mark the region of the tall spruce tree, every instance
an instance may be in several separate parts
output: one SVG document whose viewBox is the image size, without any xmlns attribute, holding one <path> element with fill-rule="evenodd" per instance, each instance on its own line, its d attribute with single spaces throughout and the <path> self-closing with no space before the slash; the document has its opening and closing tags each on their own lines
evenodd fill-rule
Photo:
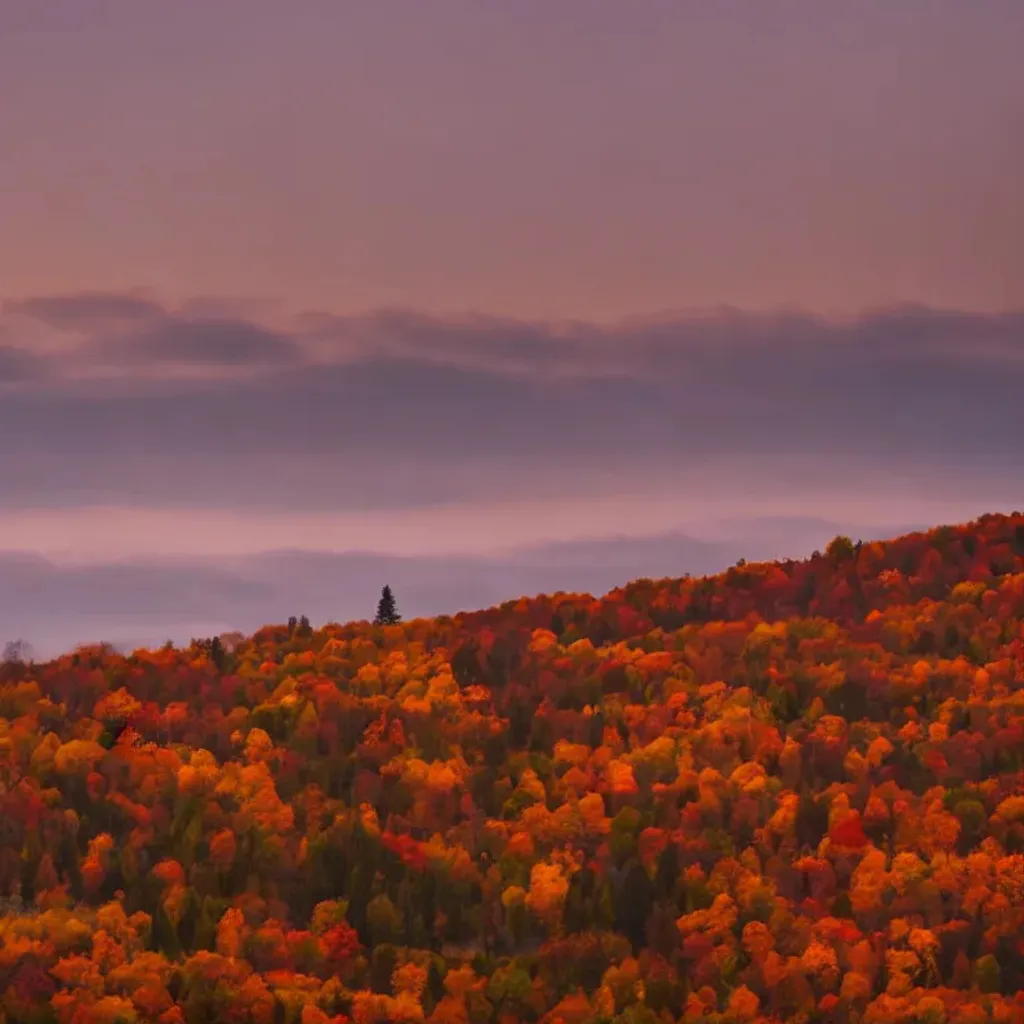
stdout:
<svg viewBox="0 0 1024 1024">
<path fill-rule="evenodd" d="M 395 599 L 389 585 L 385 585 L 382 590 L 374 621 L 374 625 L 393 625 L 401 622 L 401 616 L 397 610 Z"/>
</svg>

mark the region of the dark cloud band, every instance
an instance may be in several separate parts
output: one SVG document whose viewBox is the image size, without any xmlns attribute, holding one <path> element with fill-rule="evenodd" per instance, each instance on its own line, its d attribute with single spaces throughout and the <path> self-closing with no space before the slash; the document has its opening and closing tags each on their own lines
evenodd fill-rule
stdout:
<svg viewBox="0 0 1024 1024">
<path fill-rule="evenodd" d="M 34 317 L 87 336 L 73 355 L 49 360 L 17 348 L 0 349 L 0 379 L 26 385 L 9 392 L 0 411 L 0 451 L 19 436 L 18 450 L 72 454 L 353 454 L 374 445 L 427 458 L 539 456 L 591 459 L 679 453 L 786 452 L 1013 454 L 1024 434 L 1024 314 L 989 315 L 902 308 L 839 323 L 804 315 L 755 315 L 726 311 L 609 326 L 532 324 L 484 317 L 441 319 L 399 310 L 346 318 L 307 315 L 286 332 L 238 318 L 194 319 L 134 298 L 38 299 L 16 305 L 11 317 Z M 121 366 L 116 378 L 84 373 L 112 363 Z M 174 366 L 219 372 L 177 377 Z M 14 424 L 34 421 L 30 438 Z"/>
</svg>

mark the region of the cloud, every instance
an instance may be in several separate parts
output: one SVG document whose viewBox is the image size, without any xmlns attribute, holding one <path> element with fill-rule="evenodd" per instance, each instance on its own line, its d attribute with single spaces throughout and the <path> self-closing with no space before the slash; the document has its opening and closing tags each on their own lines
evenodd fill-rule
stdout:
<svg viewBox="0 0 1024 1024">
<path fill-rule="evenodd" d="M 59 353 L 61 366 L 73 376 L 75 370 L 88 372 L 104 366 L 125 367 L 151 375 L 155 369 L 166 375 L 167 367 L 225 367 L 256 369 L 296 362 L 301 358 L 297 339 L 222 308 L 211 302 L 195 301 L 180 309 L 172 309 L 133 294 L 87 293 L 78 295 L 42 297 L 4 304 L 4 316 L 42 323 L 57 334 L 73 335 L 82 340 L 75 350 L 64 348 Z"/>
<path fill-rule="evenodd" d="M 0 344 L 0 384 L 11 383 L 19 383 L 39 380 L 47 376 L 49 371 L 48 362 L 31 352 L 21 348 Z"/>
<path fill-rule="evenodd" d="M 585 380 L 593 375 L 651 380 L 672 371 L 690 378 L 720 374 L 768 373 L 776 380 L 781 368 L 824 379 L 853 369 L 868 373 L 927 358 L 942 364 L 1024 363 L 1024 312 L 976 313 L 908 305 L 868 311 L 855 318 L 831 319 L 800 311 L 752 312 L 725 307 L 625 319 L 617 322 L 531 321 L 480 314 L 442 316 L 396 307 L 343 316 L 314 311 L 300 314 L 273 328 L 255 318 L 253 304 L 199 298 L 172 308 L 135 293 L 88 293 L 64 296 L 45 296 L 4 303 L 3 316 L 29 318 L 57 330 L 86 335 L 86 352 L 101 357 L 114 336 L 122 355 L 142 364 L 147 358 L 178 361 L 271 362 L 299 357 L 317 366 L 397 362 L 450 367 L 471 372 L 541 377 L 552 373 Z"/>
<path fill-rule="evenodd" d="M 798 311 L 769 313 L 747 312 L 728 307 L 628 319 L 610 325 L 571 321 L 543 323 L 479 315 L 440 318 L 405 309 L 389 309 L 348 317 L 308 314 L 299 319 L 299 327 L 344 361 L 387 356 L 443 363 L 488 371 L 511 370 L 533 374 L 554 371 L 581 378 L 594 374 L 649 379 L 670 370 L 702 373 L 736 371 L 738 361 L 760 372 L 797 359 L 812 372 L 872 363 L 884 367 L 925 356 L 956 362 L 1024 359 L 1024 313 L 985 314 L 940 310 L 917 306 L 898 306 L 869 312 L 853 319 L 833 320 Z"/>
<path fill-rule="evenodd" d="M 3 310 L 6 315 L 22 316 L 39 321 L 57 330 L 77 332 L 105 331 L 111 328 L 149 323 L 163 319 L 168 315 L 161 305 L 152 300 L 126 293 L 82 293 L 73 295 L 43 296 L 4 303 Z"/>
<path fill-rule="evenodd" d="M 139 333 L 126 334 L 104 345 L 102 351 L 105 356 L 119 362 L 139 365 L 169 363 L 249 367 L 281 365 L 296 362 L 300 356 L 294 342 L 262 327 L 244 321 L 228 319 L 191 320 L 167 318 L 154 327 Z"/>
<path fill-rule="evenodd" d="M 39 352 L 33 374 L 20 362 L 0 408 L 0 472 L 14 478 L 0 502 L 48 503 L 59 494 L 95 503 L 146 503 L 172 491 L 180 503 L 268 501 L 329 507 L 426 504 L 456 499 L 474 489 L 530 493 L 538 479 L 561 475 L 570 489 L 599 476 L 613 489 L 633 473 L 693 486 L 696 462 L 741 455 L 761 462 L 766 473 L 789 457 L 918 461 L 934 469 L 991 459 L 1020 467 L 1024 416 L 1024 313 L 971 314 L 907 306 L 836 321 L 798 312 L 765 314 L 719 309 L 604 324 L 527 322 L 477 315 L 444 318 L 406 310 L 387 310 L 349 317 L 312 313 L 270 325 L 243 313 L 163 307 L 132 295 L 35 299 L 16 304 L 6 333 L 27 353 L 16 332 L 29 314 L 86 336 L 72 354 Z M 98 376 L 97 366 L 117 364 L 117 376 Z"/>
<path fill-rule="evenodd" d="M 613 361 L 608 359 L 607 345 L 610 340 L 597 326 L 579 323 L 540 323 L 476 314 L 440 317 L 398 307 L 345 317 L 310 312 L 298 318 L 298 327 L 317 347 L 327 362 L 347 362 L 386 358 L 484 371 L 534 375 L 551 373 L 585 376 L 592 372 L 615 372 Z"/>
</svg>

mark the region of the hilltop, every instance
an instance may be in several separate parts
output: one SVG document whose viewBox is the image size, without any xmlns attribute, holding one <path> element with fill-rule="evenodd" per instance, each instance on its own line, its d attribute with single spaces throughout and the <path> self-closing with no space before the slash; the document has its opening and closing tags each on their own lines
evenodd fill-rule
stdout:
<svg viewBox="0 0 1024 1024">
<path fill-rule="evenodd" d="M 1024 1022 L 1024 512 L 863 544 L 840 537 L 808 560 L 737 565 L 714 577 L 634 581 L 601 597 L 563 593 L 517 600 L 481 611 L 379 627 L 370 623 L 269 625 L 251 637 L 123 654 L 92 646 L 42 664 L 7 663 L 0 672 L 0 1007 L 9 1022 L 375 1021 L 492 1022 L 859 1021 Z"/>
</svg>

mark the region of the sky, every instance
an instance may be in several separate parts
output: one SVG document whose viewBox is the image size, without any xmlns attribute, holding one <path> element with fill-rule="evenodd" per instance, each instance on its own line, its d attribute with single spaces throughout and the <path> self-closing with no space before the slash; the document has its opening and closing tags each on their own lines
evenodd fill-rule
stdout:
<svg viewBox="0 0 1024 1024">
<path fill-rule="evenodd" d="M 1024 6 L 1018 0 L 784 1 L 446 0 L 225 0 L 209 5 L 130 0 L 0 0 L 0 639 L 22 637 L 44 654 L 96 639 L 128 646 L 253 627 L 305 613 L 317 622 L 368 616 L 385 581 L 407 615 L 449 612 L 544 590 L 605 590 L 633 576 L 713 572 L 742 557 L 802 556 L 840 532 L 869 537 L 1021 507 L 1024 419 Z"/>
</svg>

